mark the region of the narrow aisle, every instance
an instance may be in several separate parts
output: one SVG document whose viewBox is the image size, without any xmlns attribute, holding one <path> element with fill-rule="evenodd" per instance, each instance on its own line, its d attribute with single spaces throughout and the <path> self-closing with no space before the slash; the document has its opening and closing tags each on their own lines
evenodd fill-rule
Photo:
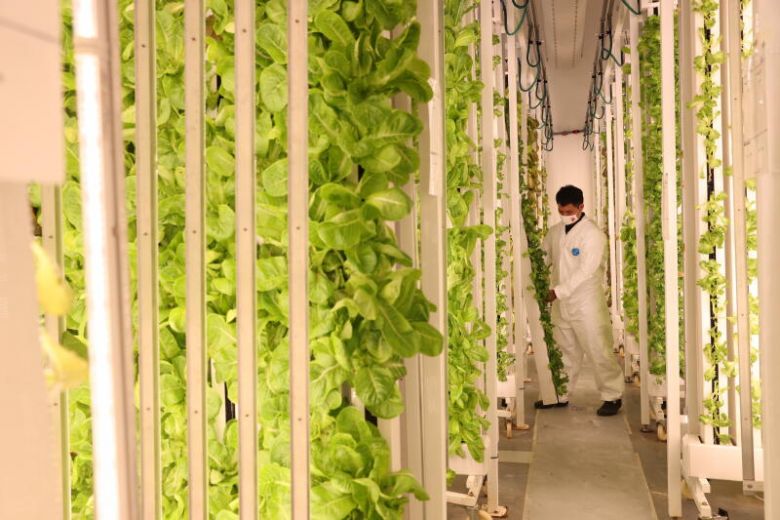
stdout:
<svg viewBox="0 0 780 520">
<path fill-rule="evenodd" d="M 574 398 L 568 408 L 539 411 L 536 415 L 536 429 L 523 520 L 546 520 L 576 518 L 580 520 L 658 520 L 641 466 L 639 458 L 631 443 L 625 409 L 616 417 L 598 417 L 595 412 L 600 403 L 591 368 L 587 366 L 580 377 Z"/>
</svg>

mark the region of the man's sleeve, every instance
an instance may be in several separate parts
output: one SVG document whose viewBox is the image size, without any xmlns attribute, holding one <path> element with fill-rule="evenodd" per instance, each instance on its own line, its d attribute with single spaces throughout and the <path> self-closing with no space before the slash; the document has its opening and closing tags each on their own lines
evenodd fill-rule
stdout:
<svg viewBox="0 0 780 520">
<path fill-rule="evenodd" d="M 606 238 L 600 230 L 595 229 L 588 235 L 587 244 L 580 253 L 581 259 L 578 267 L 569 277 L 554 288 L 557 298 L 566 298 L 572 294 L 581 284 L 595 273 L 599 267 L 602 261 L 606 246 Z M 563 254 L 570 253 L 565 251 Z"/>
</svg>

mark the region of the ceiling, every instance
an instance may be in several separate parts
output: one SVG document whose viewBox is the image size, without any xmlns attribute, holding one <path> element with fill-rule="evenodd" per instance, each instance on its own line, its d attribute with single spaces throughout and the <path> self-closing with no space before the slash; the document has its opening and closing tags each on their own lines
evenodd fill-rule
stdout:
<svg viewBox="0 0 780 520">
<path fill-rule="evenodd" d="M 548 76 L 555 133 L 583 129 L 586 107 L 591 78 L 592 66 L 598 40 L 599 26 L 604 0 L 533 0 L 538 23 L 542 32 L 543 50 Z"/>
</svg>

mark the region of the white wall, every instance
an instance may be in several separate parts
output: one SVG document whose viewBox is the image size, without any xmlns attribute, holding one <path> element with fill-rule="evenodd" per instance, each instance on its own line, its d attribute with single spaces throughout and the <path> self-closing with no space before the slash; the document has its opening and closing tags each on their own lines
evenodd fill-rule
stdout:
<svg viewBox="0 0 780 520">
<path fill-rule="evenodd" d="M 552 152 L 547 153 L 548 191 L 551 208 L 550 218 L 552 224 L 558 221 L 557 205 L 555 203 L 555 195 L 562 186 L 572 184 L 583 190 L 584 194 L 585 212 L 590 216 L 595 217 L 595 195 L 593 180 L 592 152 L 582 151 L 582 134 L 573 134 L 566 136 L 556 136 L 554 140 L 554 148 Z"/>
</svg>

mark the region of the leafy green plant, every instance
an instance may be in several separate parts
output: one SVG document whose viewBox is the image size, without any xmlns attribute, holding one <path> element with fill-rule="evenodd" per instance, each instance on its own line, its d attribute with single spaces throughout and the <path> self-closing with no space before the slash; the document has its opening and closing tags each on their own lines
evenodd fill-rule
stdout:
<svg viewBox="0 0 780 520">
<path fill-rule="evenodd" d="M 697 114 L 697 133 L 703 138 L 706 163 L 701 174 L 707 181 L 707 201 L 703 204 L 704 214 L 704 231 L 699 238 L 698 251 L 704 258 L 699 262 L 704 275 L 696 283 L 709 295 L 710 337 L 704 347 L 704 355 L 709 365 L 704 374 L 705 381 L 711 384 L 712 391 L 704 401 L 704 412 L 700 418 L 703 423 L 714 427 L 716 436 L 721 443 L 732 444 L 732 438 L 721 430 L 730 424 L 729 416 L 723 410 L 727 386 L 720 384 L 720 376 L 735 377 L 736 365 L 728 360 L 728 349 L 727 340 L 721 326 L 726 316 L 726 279 L 717 258 L 718 251 L 724 247 L 729 225 L 725 210 L 726 194 L 716 186 L 716 178 L 724 174 L 721 162 L 717 156 L 719 133 L 714 125 L 720 114 L 718 106 L 721 90 L 716 78 L 725 56 L 719 51 L 720 37 L 715 29 L 718 18 L 719 3 L 712 0 L 699 0 L 692 5 L 695 12 L 701 15 L 704 24 L 698 35 L 703 52 L 694 59 L 695 69 L 701 81 L 691 104 Z"/>
<path fill-rule="evenodd" d="M 511 284 L 510 272 L 505 269 L 505 263 L 511 266 L 511 237 L 508 226 L 502 224 L 505 210 L 504 206 L 508 201 L 507 197 L 503 197 L 505 190 L 507 157 L 505 153 L 497 151 L 497 190 L 499 200 L 503 202 L 497 206 L 495 211 L 496 253 L 496 303 L 497 319 L 496 328 L 497 350 L 497 376 L 500 381 L 507 381 L 508 373 L 515 360 L 514 355 L 507 350 L 510 332 L 509 327 L 511 311 L 508 305 L 507 292 L 507 284 Z M 496 117 L 501 117 L 505 132 L 508 136 L 508 98 L 502 96 L 499 92 L 495 92 L 495 108 Z M 496 139 L 496 149 L 499 150 L 507 143 L 502 139 Z"/>
<path fill-rule="evenodd" d="M 404 409 L 396 381 L 404 374 L 403 358 L 419 352 L 436 356 L 443 348 L 441 334 L 427 323 L 432 306 L 416 286 L 420 274 L 397 245 L 385 222 L 403 218 L 412 205 L 400 188 L 419 165 L 416 149 L 408 145 L 422 126 L 415 116 L 390 107 L 389 97 L 403 92 L 419 103 L 429 100 L 428 66 L 416 56 L 420 25 L 413 22 L 414 1 L 398 1 L 391 6 L 369 1 L 365 4 L 322 2 L 312 5 L 311 52 L 311 221 L 312 454 L 312 518 L 399 518 L 409 492 L 423 500 L 426 494 L 408 472 L 390 472 L 388 449 L 377 429 L 340 397 L 342 383 L 351 386 L 375 417 L 395 417 Z M 258 267 L 260 513 L 273 518 L 289 517 L 289 422 L 287 378 L 286 195 L 286 18 L 284 1 L 270 0 L 259 3 L 257 33 L 258 117 L 257 121 L 258 197 Z M 236 401 L 234 213 L 234 83 L 232 6 L 221 0 L 209 0 L 207 7 L 206 72 L 207 262 L 208 354 L 213 366 L 208 395 L 209 503 L 212 517 L 237 518 L 237 435 L 235 418 L 220 429 L 217 418 L 227 405 L 218 389 L 224 385 L 228 400 Z M 183 2 L 160 2 L 157 6 L 159 233 L 163 512 L 166 518 L 184 518 L 187 514 L 183 228 L 184 221 Z M 74 84 L 71 35 L 65 30 L 65 89 L 69 180 L 64 186 L 66 275 L 76 295 L 63 345 L 86 343 Z M 93 516 L 89 395 L 88 387 L 71 391 L 71 441 L 74 518 Z M 132 259 L 135 235 L 132 1 L 122 0 L 121 18 L 129 232 Z M 391 28 L 404 29 L 395 39 L 381 34 Z M 63 7 L 66 29 L 71 21 L 69 5 Z"/>
<path fill-rule="evenodd" d="M 489 425 L 483 414 L 489 406 L 487 396 L 476 385 L 483 375 L 482 367 L 489 357 L 483 341 L 490 335 L 490 326 L 481 317 L 473 292 L 475 269 L 471 261 L 472 255 L 480 240 L 486 239 L 493 230 L 484 225 L 468 226 L 467 221 L 470 206 L 479 197 L 482 173 L 474 158 L 475 144 L 467 133 L 469 111 L 479 103 L 483 84 L 475 78 L 477 64 L 468 53 L 468 46 L 479 42 L 479 28 L 476 23 L 464 24 L 463 19 L 478 5 L 471 0 L 448 0 L 445 4 L 445 28 L 447 175 L 447 211 L 451 225 L 448 230 L 447 284 L 448 294 L 448 377 L 449 453 L 455 456 L 464 456 L 463 444 L 475 460 L 484 460 L 484 446 L 481 434 Z"/>
<path fill-rule="evenodd" d="M 623 121 L 625 145 L 625 174 L 626 210 L 621 227 L 620 236 L 623 246 L 623 287 L 622 302 L 626 331 L 636 338 L 638 334 L 638 263 L 636 240 L 636 230 L 635 217 L 633 211 L 633 188 L 635 161 L 635 151 L 633 147 L 633 123 L 631 107 L 632 90 L 630 82 L 626 80 L 623 101 Z M 623 67 L 623 72 L 625 79 L 631 76 L 631 65 L 627 62 Z"/>
<path fill-rule="evenodd" d="M 545 210 L 541 206 L 546 185 L 543 181 L 543 174 L 540 165 L 538 136 L 539 122 L 529 116 L 528 121 L 527 160 L 524 173 L 520 175 L 521 207 L 524 227 L 528 243 L 527 253 L 531 263 L 532 286 L 540 311 L 540 318 L 545 340 L 553 382 L 558 395 L 565 395 L 567 390 L 568 377 L 565 373 L 561 351 L 556 346 L 553 333 L 553 326 L 550 305 L 545 302 L 551 286 L 550 277 L 550 269 L 542 243 L 544 238 L 544 229 L 546 218 Z"/>
</svg>

